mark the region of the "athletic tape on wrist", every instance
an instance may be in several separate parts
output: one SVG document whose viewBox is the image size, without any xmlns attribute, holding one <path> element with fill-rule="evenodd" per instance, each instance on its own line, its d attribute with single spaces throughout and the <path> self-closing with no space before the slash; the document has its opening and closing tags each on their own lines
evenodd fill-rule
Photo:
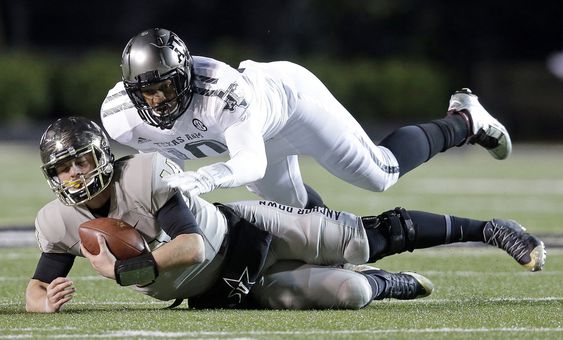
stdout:
<svg viewBox="0 0 563 340">
<path fill-rule="evenodd" d="M 154 282 L 158 275 L 157 264 L 151 252 L 129 259 L 123 260 L 117 260 L 114 266 L 116 282 L 122 286 L 127 286 L 135 284 L 138 285 L 146 285 Z"/>
</svg>

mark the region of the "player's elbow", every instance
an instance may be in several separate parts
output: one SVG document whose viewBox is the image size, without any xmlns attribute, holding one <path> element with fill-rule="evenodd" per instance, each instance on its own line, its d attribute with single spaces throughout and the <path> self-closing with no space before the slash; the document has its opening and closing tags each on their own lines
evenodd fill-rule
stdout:
<svg viewBox="0 0 563 340">
<path fill-rule="evenodd" d="M 202 263 L 205 259 L 205 249 L 206 248 L 203 247 L 199 248 L 195 251 L 193 251 L 191 256 L 190 261 L 193 264 L 198 264 Z"/>
<path fill-rule="evenodd" d="M 231 158 L 226 164 L 232 169 L 234 176 L 233 186 L 245 185 L 262 179 L 265 175 L 267 166 L 267 158 L 265 153 L 260 153 L 248 151 L 237 153 L 236 157 Z"/>
<path fill-rule="evenodd" d="M 256 180 L 260 180 L 261 179 L 265 176 L 267 166 L 267 162 L 266 158 L 255 163 L 256 169 L 255 173 L 256 179 Z"/>
<path fill-rule="evenodd" d="M 188 234 L 180 235 L 176 238 L 180 238 L 183 245 L 181 253 L 182 255 L 182 262 L 187 265 L 190 265 L 202 263 L 205 259 L 205 245 L 202 236 L 193 232 L 192 234 Z"/>
<path fill-rule="evenodd" d="M 252 177 L 254 177 L 251 182 L 258 180 L 260 180 L 265 176 L 267 165 L 267 158 L 265 154 L 261 154 L 259 155 L 254 155 L 254 157 L 250 158 L 253 161 L 250 163 L 252 168 L 249 172 Z"/>
</svg>

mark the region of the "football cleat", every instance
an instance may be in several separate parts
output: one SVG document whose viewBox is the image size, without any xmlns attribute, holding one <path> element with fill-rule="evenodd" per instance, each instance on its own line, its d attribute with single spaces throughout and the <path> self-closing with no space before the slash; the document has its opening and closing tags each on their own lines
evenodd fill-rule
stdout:
<svg viewBox="0 0 563 340">
<path fill-rule="evenodd" d="M 471 144 L 478 144 L 482 146 L 496 159 L 500 160 L 505 159 L 510 155 L 512 148 L 511 139 L 506 129 L 499 121 L 489 114 L 479 102 L 477 96 L 472 93 L 470 89 L 465 88 L 454 93 L 451 97 L 448 109 L 448 115 L 455 114 L 461 114 L 468 122 L 471 130 L 467 142 Z"/>
<path fill-rule="evenodd" d="M 392 273 L 374 267 L 366 266 L 362 266 L 352 270 L 358 271 L 371 276 L 377 276 L 385 281 L 386 285 L 384 291 L 377 298 L 377 300 L 388 298 L 391 298 L 403 300 L 408 300 L 420 298 L 428 296 L 431 294 L 434 288 L 432 282 L 425 277 L 417 273 L 409 272 Z"/>
<path fill-rule="evenodd" d="M 543 242 L 536 237 L 526 232 L 525 228 L 515 221 L 511 220 L 494 219 L 486 224 L 483 230 L 484 242 L 488 244 L 496 246 L 504 250 L 525 268 L 531 271 L 539 271 L 543 269 L 546 258 L 546 251 Z"/>
</svg>

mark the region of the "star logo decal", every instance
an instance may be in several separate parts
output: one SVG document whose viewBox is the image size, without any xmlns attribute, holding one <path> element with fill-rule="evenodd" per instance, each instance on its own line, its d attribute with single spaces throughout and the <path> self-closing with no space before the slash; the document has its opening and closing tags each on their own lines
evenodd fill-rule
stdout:
<svg viewBox="0 0 563 340">
<path fill-rule="evenodd" d="M 228 293 L 228 298 L 233 298 L 237 299 L 237 303 L 241 303 L 243 295 L 247 295 L 252 287 L 256 282 L 250 282 L 249 279 L 248 267 L 245 268 L 241 275 L 238 279 L 232 279 L 224 277 L 223 279 L 226 284 L 233 289 Z"/>
</svg>

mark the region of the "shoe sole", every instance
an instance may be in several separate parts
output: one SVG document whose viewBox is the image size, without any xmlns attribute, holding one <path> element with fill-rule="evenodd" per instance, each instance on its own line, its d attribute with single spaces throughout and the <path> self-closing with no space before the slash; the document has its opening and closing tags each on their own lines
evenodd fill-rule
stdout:
<svg viewBox="0 0 563 340">
<path fill-rule="evenodd" d="M 498 160 L 503 160 L 507 158 L 511 154 L 512 150 L 512 145 L 510 137 L 506 129 L 502 124 L 498 123 L 500 125 L 492 127 L 499 132 L 501 136 L 497 139 L 499 145 L 491 149 L 485 149 L 490 153 L 492 157 Z"/>
<path fill-rule="evenodd" d="M 417 281 L 423 288 L 425 292 L 422 294 L 414 298 L 416 299 L 426 297 L 430 295 L 433 291 L 434 290 L 434 286 L 430 280 L 423 276 L 417 273 L 411 272 L 403 272 L 401 273 L 409 275 L 413 277 L 417 280 Z"/>
<path fill-rule="evenodd" d="M 532 272 L 539 271 L 543 270 L 545 264 L 547 253 L 544 243 L 540 240 L 536 238 L 540 243 L 530 252 L 530 262 L 524 264 L 520 263 L 523 267 Z M 519 229 L 523 233 L 527 233 L 527 229 L 515 220 L 511 220 L 493 219 L 492 222 L 498 225 L 501 224 L 511 224 L 513 230 L 517 231 Z"/>
<path fill-rule="evenodd" d="M 547 252 L 544 245 L 543 241 L 540 241 L 540 244 L 534 248 L 530 254 L 531 261 L 526 264 L 521 265 L 530 271 L 534 272 L 543 270 L 545 263 Z"/>
<path fill-rule="evenodd" d="M 510 155 L 512 150 L 512 146 L 511 139 L 506 128 L 494 117 L 483 108 L 488 115 L 492 118 L 495 123 L 490 125 L 490 128 L 497 130 L 500 135 L 497 140 L 498 140 L 498 145 L 491 149 L 484 147 L 490 153 L 492 157 L 498 160 L 504 160 Z M 451 96 L 450 102 L 458 102 L 453 108 L 455 110 L 467 110 L 466 106 L 470 105 L 468 100 L 463 99 L 461 95 L 466 95 L 470 97 L 472 96 L 476 98 L 478 97 L 469 91 L 469 93 L 464 91 L 458 91 Z M 452 109 L 452 105 L 450 103 L 449 109 Z M 468 111 L 469 115 L 472 114 Z"/>
</svg>

